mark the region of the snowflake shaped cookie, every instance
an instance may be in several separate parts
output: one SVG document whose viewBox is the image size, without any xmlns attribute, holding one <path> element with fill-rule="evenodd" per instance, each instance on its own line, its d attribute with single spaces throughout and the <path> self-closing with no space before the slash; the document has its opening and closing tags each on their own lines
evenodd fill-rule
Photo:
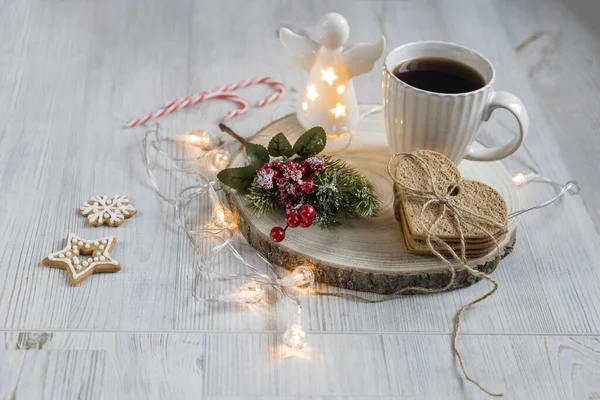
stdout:
<svg viewBox="0 0 600 400">
<path fill-rule="evenodd" d="M 94 196 L 89 202 L 85 202 L 80 208 L 80 214 L 87 217 L 90 224 L 95 227 L 105 224 L 114 227 L 120 226 L 126 219 L 131 217 L 138 212 L 133 206 L 129 204 L 129 200 L 127 196 L 123 195 L 116 195 L 113 197 L 103 196 Z"/>
<path fill-rule="evenodd" d="M 112 258 L 110 254 L 116 242 L 115 237 L 107 237 L 95 240 L 86 240 L 70 233 L 66 240 L 66 245 L 62 250 L 52 253 L 41 262 L 46 266 L 66 270 L 72 285 L 77 286 L 95 272 L 118 272 L 121 268 L 117 261 Z"/>
</svg>

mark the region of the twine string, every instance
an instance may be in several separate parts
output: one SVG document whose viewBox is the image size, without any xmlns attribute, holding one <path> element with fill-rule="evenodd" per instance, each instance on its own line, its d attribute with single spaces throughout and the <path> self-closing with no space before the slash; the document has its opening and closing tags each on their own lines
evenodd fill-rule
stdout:
<svg viewBox="0 0 600 400">
<path fill-rule="evenodd" d="M 484 388 L 481 384 L 470 376 L 466 369 L 464 361 L 459 349 L 457 341 L 463 314 L 467 309 L 493 295 L 498 290 L 498 283 L 487 274 L 469 266 L 466 257 L 466 245 L 462 223 L 472 226 L 483 232 L 493 241 L 496 255 L 493 269 L 497 269 L 501 256 L 500 247 L 496 236 L 483 227 L 481 223 L 486 223 L 500 230 L 501 234 L 507 233 L 506 225 L 497 222 L 479 213 L 464 209 L 451 200 L 451 194 L 460 184 L 462 180 L 455 182 L 450 189 L 444 193 L 440 193 L 436 184 L 435 176 L 427 163 L 418 155 L 410 153 L 399 153 L 391 157 L 388 163 L 388 173 L 391 178 L 400 188 L 397 194 L 403 200 L 426 200 L 420 212 L 420 222 L 426 230 L 426 243 L 433 254 L 444 263 L 450 263 L 433 244 L 432 239 L 439 245 L 471 275 L 481 279 L 485 279 L 493 285 L 492 289 L 482 296 L 469 302 L 460 309 L 457 315 L 453 336 L 453 348 L 465 379 L 474 384 L 481 390 L 490 396 L 499 397 L 504 395 L 497 393 L 493 393 Z M 431 185 L 431 191 L 420 190 L 406 186 L 396 175 L 392 170 L 395 160 L 399 157 L 412 158 L 426 169 L 428 181 Z M 454 224 L 459 233 L 460 243 L 460 257 L 448 244 L 433 233 L 438 224 L 447 212 L 451 212 Z M 424 215 L 428 207 L 433 205 L 440 205 L 442 210 L 432 224 L 427 228 L 424 224 Z"/>
<path fill-rule="evenodd" d="M 500 236 L 508 232 L 506 226 L 478 213 L 462 208 L 451 200 L 451 194 L 460 184 L 462 180 L 453 183 L 446 193 L 440 193 L 436 184 L 435 176 L 427 163 L 420 157 L 411 153 L 398 153 L 391 157 L 388 163 L 388 173 L 390 177 L 401 189 L 395 194 L 404 200 L 413 200 L 424 201 L 419 214 L 421 224 L 426 233 L 426 243 L 430 251 L 442 262 L 449 273 L 449 279 L 443 287 L 437 288 L 430 288 L 414 286 L 401 289 L 377 299 L 369 299 L 355 294 L 323 292 L 316 290 L 312 291 L 313 294 L 328 296 L 352 298 L 369 303 L 380 303 L 394 298 L 406 292 L 435 293 L 443 292 L 451 288 L 454 283 L 457 268 L 463 268 L 471 275 L 477 278 L 487 280 L 493 287 L 483 295 L 463 306 L 457 314 L 452 339 L 452 346 L 459 363 L 460 368 L 466 380 L 472 383 L 485 393 L 494 397 L 500 397 L 504 394 L 491 392 L 485 388 L 467 372 L 464 360 L 458 346 L 458 336 L 463 316 L 466 310 L 472 306 L 483 301 L 494 294 L 498 288 L 498 283 L 487 274 L 469 266 L 466 257 L 466 243 L 464 234 L 463 225 L 470 225 L 480 230 L 493 241 L 496 254 L 491 272 L 495 271 L 501 258 L 501 251 L 497 237 L 481 224 L 485 223 L 498 229 Z M 392 168 L 398 157 L 407 157 L 415 160 L 424 167 L 431 189 L 424 190 L 408 187 L 398 179 Z M 459 234 L 460 244 L 460 250 L 459 254 L 449 245 L 434 233 L 435 229 L 444 218 L 448 212 Z M 425 225 L 424 215 L 428 209 L 437 206 L 442 206 L 432 223 Z M 450 257 L 445 257 L 441 251 L 446 252 Z M 452 261 L 456 261 L 457 267 L 453 265 Z"/>
</svg>

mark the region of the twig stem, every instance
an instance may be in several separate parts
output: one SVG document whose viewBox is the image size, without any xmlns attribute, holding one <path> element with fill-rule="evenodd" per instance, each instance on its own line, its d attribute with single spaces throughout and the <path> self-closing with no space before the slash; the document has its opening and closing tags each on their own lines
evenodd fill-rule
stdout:
<svg viewBox="0 0 600 400">
<path fill-rule="evenodd" d="M 220 128 L 222 132 L 224 132 L 228 134 L 239 142 L 245 147 L 249 144 L 248 140 L 240 136 L 236 133 L 230 128 L 226 125 L 222 123 L 219 123 L 219 128 Z"/>
</svg>

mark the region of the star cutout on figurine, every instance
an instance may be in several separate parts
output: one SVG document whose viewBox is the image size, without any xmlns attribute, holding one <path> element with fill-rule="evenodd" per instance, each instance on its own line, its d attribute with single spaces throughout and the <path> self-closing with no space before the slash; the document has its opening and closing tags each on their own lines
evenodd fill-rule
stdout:
<svg viewBox="0 0 600 400">
<path fill-rule="evenodd" d="M 338 79 L 338 77 L 334 74 L 333 67 L 331 67 L 326 70 L 321 70 L 321 79 L 324 81 L 328 82 L 329 85 L 332 85 L 334 81 Z"/>
<path fill-rule="evenodd" d="M 95 272 L 118 272 L 121 268 L 117 261 L 112 258 L 110 254 L 116 242 L 115 237 L 107 237 L 95 240 L 87 240 L 77 237 L 74 233 L 69 233 L 66 242 L 66 246 L 61 250 L 53 253 L 43 259 L 42 264 L 49 267 L 66 270 L 72 285 L 77 286 Z"/>
<path fill-rule="evenodd" d="M 307 87 L 307 98 L 313 101 L 318 97 L 318 94 L 316 90 L 316 85 L 313 84 L 313 85 Z"/>
<path fill-rule="evenodd" d="M 335 116 L 337 118 L 345 115 L 345 112 L 346 106 L 342 105 L 338 103 L 335 108 L 334 107 L 331 111 Z"/>
</svg>

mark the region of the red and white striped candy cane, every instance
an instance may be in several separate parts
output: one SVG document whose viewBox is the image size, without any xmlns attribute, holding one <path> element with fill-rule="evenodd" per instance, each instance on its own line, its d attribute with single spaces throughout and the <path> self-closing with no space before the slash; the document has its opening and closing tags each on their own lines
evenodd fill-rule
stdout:
<svg viewBox="0 0 600 400">
<path fill-rule="evenodd" d="M 228 120 L 245 113 L 248 112 L 249 107 L 248 102 L 244 99 L 236 95 L 228 93 L 214 92 L 216 93 L 211 93 L 205 96 L 204 100 L 217 99 L 226 99 L 234 102 L 238 104 L 238 109 L 231 111 L 227 112 L 224 116 L 223 120 Z"/>
<path fill-rule="evenodd" d="M 255 85 L 260 84 L 264 84 L 273 88 L 277 91 L 269 96 L 259 101 L 256 105 L 258 107 L 262 107 L 267 105 L 275 101 L 281 97 L 285 92 L 284 84 L 280 82 L 268 77 L 257 77 L 238 82 L 234 84 L 226 85 L 219 89 L 221 91 L 227 92 L 249 87 Z"/>
<path fill-rule="evenodd" d="M 130 121 L 126 125 L 129 129 L 149 121 L 172 113 L 176 111 L 199 103 L 209 98 L 215 94 L 224 94 L 239 89 L 261 84 L 267 85 L 275 89 L 274 93 L 256 103 L 256 107 L 263 107 L 276 101 L 285 94 L 285 90 L 284 85 L 280 82 L 267 77 L 257 77 L 235 83 L 226 85 L 212 90 L 198 93 L 190 96 L 186 96 L 172 101 L 167 104 L 160 109 L 144 116 Z M 247 108 L 248 104 L 238 96 L 232 95 L 221 97 L 235 101 L 244 101 L 245 106 L 235 111 L 227 113 L 224 117 L 224 121 L 230 119 L 247 112 Z"/>
<path fill-rule="evenodd" d="M 238 109 L 225 114 L 224 120 L 228 120 L 242 114 L 246 113 L 248 110 L 248 104 L 246 100 L 234 94 L 221 92 L 207 92 L 202 95 L 200 99 L 193 104 L 196 104 L 202 100 L 219 99 L 223 99 L 232 101 L 238 104 Z M 174 112 L 181 108 L 180 104 L 176 101 L 172 101 L 164 107 L 156 111 L 139 118 L 130 121 L 125 125 L 130 128 L 146 123 L 146 122 Z"/>
</svg>

